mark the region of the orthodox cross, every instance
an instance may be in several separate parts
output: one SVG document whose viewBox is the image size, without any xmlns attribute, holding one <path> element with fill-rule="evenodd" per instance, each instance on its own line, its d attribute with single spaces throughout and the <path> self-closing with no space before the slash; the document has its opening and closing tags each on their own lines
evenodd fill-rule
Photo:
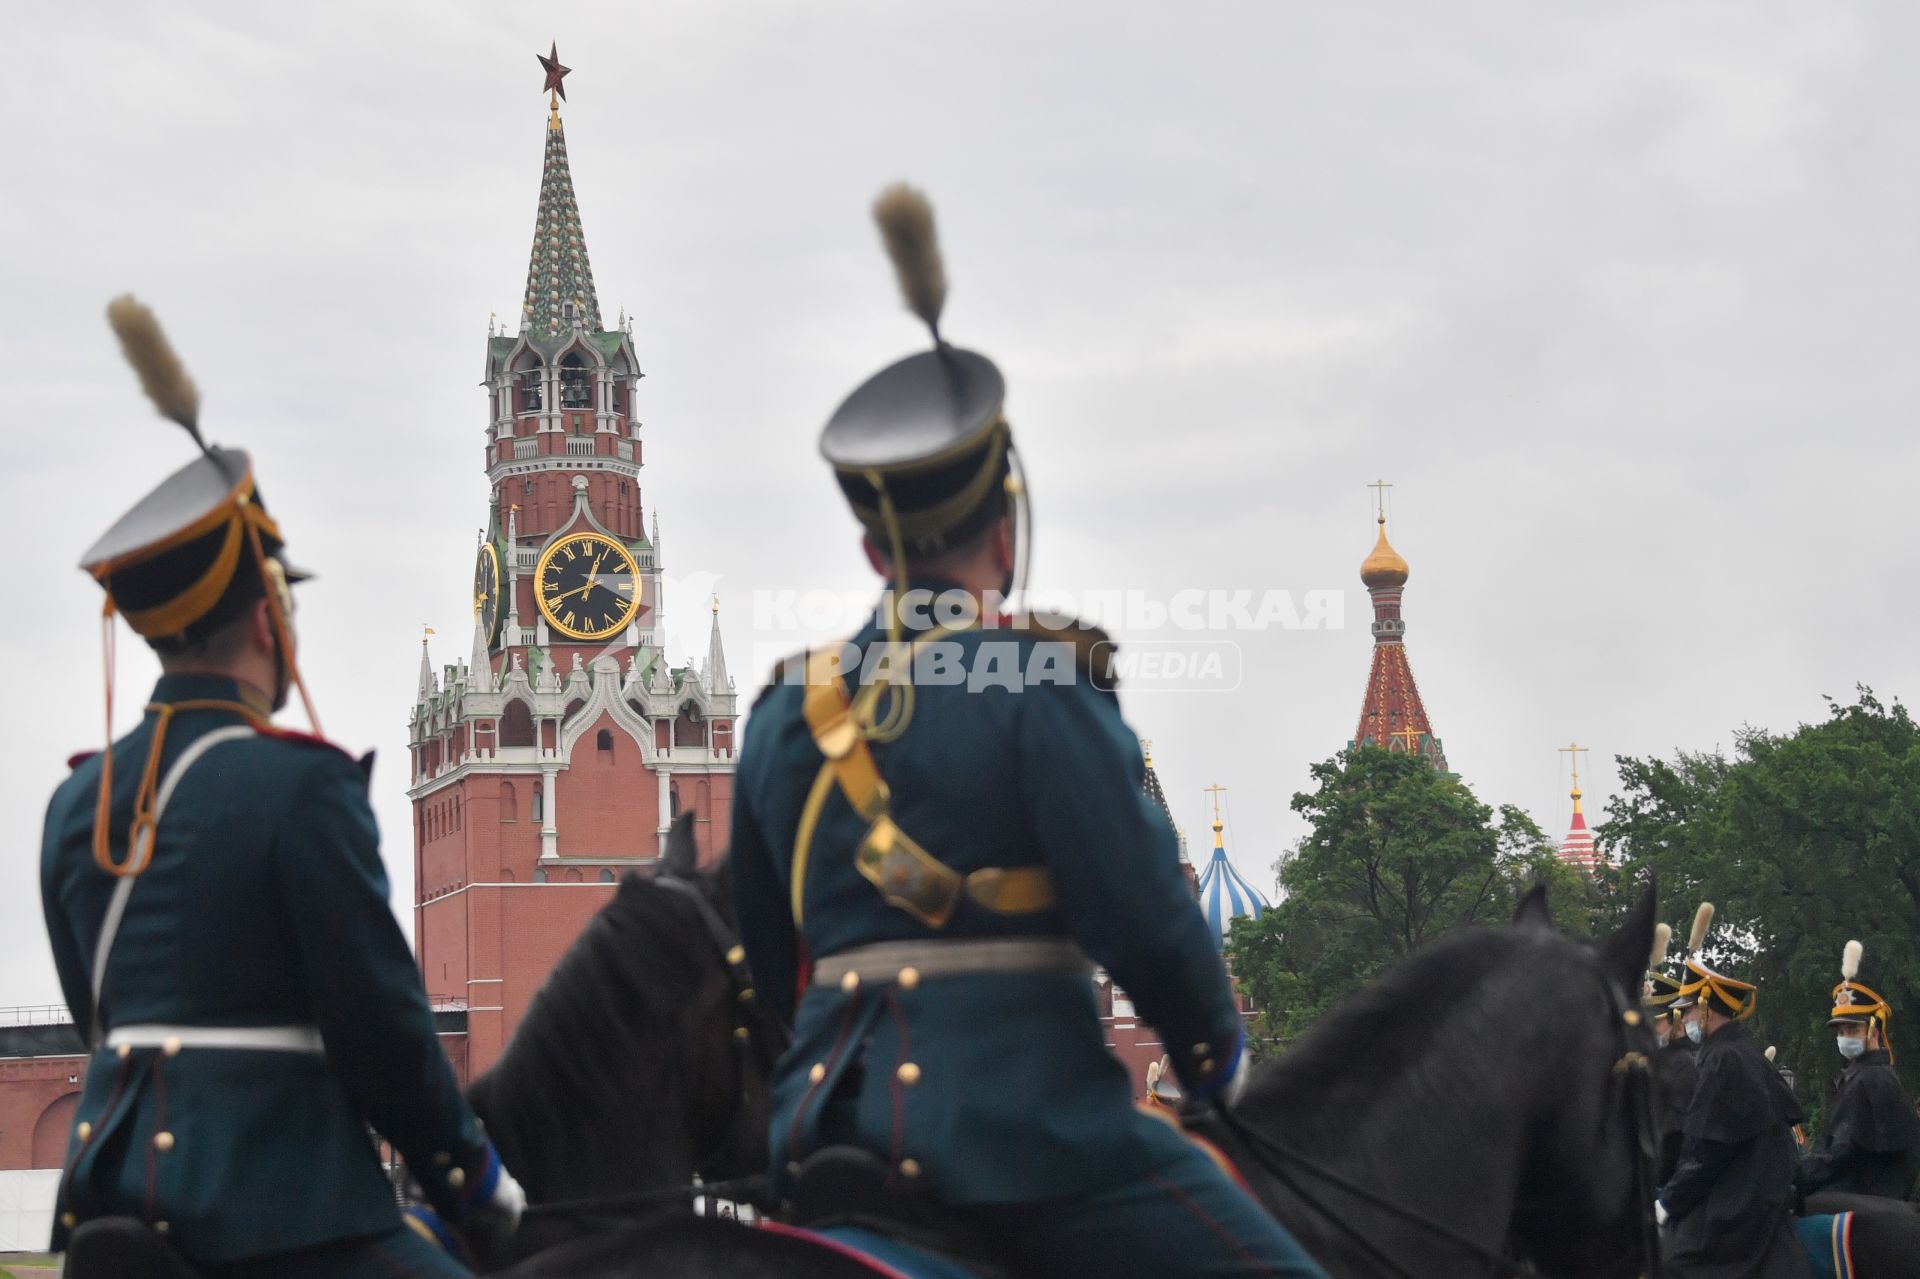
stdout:
<svg viewBox="0 0 1920 1279">
<path fill-rule="evenodd" d="M 1394 486 L 1390 483 L 1381 480 L 1377 480 L 1366 486 L 1375 490 L 1376 494 L 1375 502 L 1378 516 L 1384 521 L 1386 490 Z"/>
<path fill-rule="evenodd" d="M 1572 785 L 1576 790 L 1579 784 L 1578 773 L 1578 762 L 1580 754 L 1587 752 L 1588 748 L 1582 747 L 1572 743 L 1568 747 L 1558 748 L 1559 753 L 1569 753 L 1572 770 Z"/>
<path fill-rule="evenodd" d="M 1220 820 L 1220 795 L 1225 793 L 1228 788 L 1215 784 L 1203 789 L 1212 795 L 1214 818 L 1216 822 Z"/>
</svg>

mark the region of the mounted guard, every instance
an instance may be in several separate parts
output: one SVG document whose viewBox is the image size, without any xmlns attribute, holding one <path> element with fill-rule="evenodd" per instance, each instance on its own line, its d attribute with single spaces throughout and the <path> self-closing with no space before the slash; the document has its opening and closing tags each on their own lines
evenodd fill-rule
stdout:
<svg viewBox="0 0 1920 1279">
<path fill-rule="evenodd" d="M 1805 1117 L 1788 1087 L 1743 1027 L 1757 1004 L 1756 986 L 1709 968 L 1702 955 L 1714 908 L 1705 902 L 1696 916 L 1685 969 L 1688 979 L 1678 996 L 1686 1009 L 1686 1034 L 1699 1045 L 1698 1082 L 1684 1119 L 1684 1139 L 1677 1167 L 1659 1195 L 1662 1209 L 1671 1221 L 1668 1273 L 1679 1279 L 1809 1279 L 1808 1261 L 1794 1230 L 1792 1215 L 1795 1149 L 1791 1129 Z"/>
<path fill-rule="evenodd" d="M 91 1051 L 59 1191 L 53 1249 L 74 1248 L 70 1273 L 85 1274 L 86 1256 L 112 1274 L 125 1248 L 152 1249 L 156 1233 L 207 1276 L 442 1276 L 468 1273 L 403 1222 L 368 1125 L 400 1151 L 427 1198 L 445 1218 L 482 1229 L 512 1230 L 523 1200 L 468 1108 L 439 1044 L 421 981 L 393 913 L 367 788 L 372 756 L 358 761 L 318 736 L 278 729 L 270 720 L 296 688 L 318 730 L 297 661 L 291 585 L 305 577 L 286 563 L 284 534 L 264 503 L 247 453 L 205 444 L 198 429 L 198 394 L 147 308 L 125 296 L 108 309 L 123 348 L 160 413 L 188 430 L 201 455 L 164 480 L 93 545 L 81 564 L 103 587 L 108 746 L 78 758 L 48 807 L 41 862 L 45 921 L 67 1004 Z M 119 614 L 157 653 L 163 673 L 136 729 L 112 741 L 114 615 Z"/>
<path fill-rule="evenodd" d="M 771 1149 L 776 1190 L 806 1189 L 810 1162 L 861 1150 L 897 1196 L 939 1204 L 1002 1247 L 1020 1272 L 1137 1275 L 1322 1274 L 1281 1227 L 1170 1125 L 1134 1111 L 1132 1082 L 1105 1047 L 1091 974 L 1101 964 L 1173 1048 L 1172 1065 L 1189 1095 L 1222 1097 L 1243 1077 L 1244 1030 L 1212 939 L 1181 875 L 1174 833 L 1143 792 L 1144 760 L 1104 671 L 1109 647 L 1097 631 L 1010 624 L 998 610 L 1022 578 L 1033 534 L 1000 371 L 986 356 L 948 344 L 938 328 L 946 287 L 930 206 L 916 190 L 896 185 L 874 207 L 907 302 L 933 333 L 934 347 L 884 368 L 853 392 L 828 421 L 819 445 L 864 532 L 867 560 L 891 584 L 874 614 L 850 641 L 784 663 L 750 717 L 733 808 L 732 858 L 742 933 L 760 997 L 794 1026 L 794 1045 L 775 1071 Z"/>
<path fill-rule="evenodd" d="M 1892 1010 L 1884 998 L 1858 981 L 1863 945 L 1856 940 L 1847 942 L 1843 952 L 1842 981 L 1832 990 L 1833 1004 L 1829 1025 L 1836 1031 L 1838 1050 L 1846 1062 L 1816 1149 L 1802 1162 L 1797 1181 L 1806 1194 L 1829 1191 L 1907 1199 L 1920 1169 L 1920 1122 L 1895 1072 L 1887 1029 Z"/>
</svg>

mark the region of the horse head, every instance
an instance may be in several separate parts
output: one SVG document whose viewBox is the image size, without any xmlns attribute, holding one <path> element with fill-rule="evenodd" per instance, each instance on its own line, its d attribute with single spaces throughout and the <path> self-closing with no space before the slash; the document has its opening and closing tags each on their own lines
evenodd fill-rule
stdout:
<svg viewBox="0 0 1920 1279">
<path fill-rule="evenodd" d="M 536 1210 L 510 1245 L 522 1257 L 577 1233 L 580 1223 L 558 1208 L 622 1196 L 670 1198 L 689 1187 L 695 1175 L 725 1179 L 764 1169 L 769 1108 L 765 1079 L 781 1047 L 780 1030 L 742 993 L 745 969 L 734 932 L 728 871 L 699 867 L 690 814 L 677 819 L 652 877 L 630 872 L 548 975 L 498 1061 L 469 1087 L 469 1097 L 508 1166 L 519 1178 Z"/>
<path fill-rule="evenodd" d="M 1559 1028 L 1545 1043 L 1544 1089 L 1531 1095 L 1532 1135 L 1510 1229 L 1510 1246 L 1547 1273 L 1608 1279 L 1646 1273 L 1657 1240 L 1651 1219 L 1658 1105 L 1652 1067 L 1658 1043 L 1640 1013 L 1638 997 L 1655 928 L 1656 894 L 1651 884 L 1615 931 L 1590 947 L 1573 947 L 1557 935 L 1548 912 L 1544 887 L 1535 888 L 1521 903 L 1513 928 L 1540 941 L 1543 952 L 1557 956 L 1533 1003 L 1518 1012 Z"/>
</svg>

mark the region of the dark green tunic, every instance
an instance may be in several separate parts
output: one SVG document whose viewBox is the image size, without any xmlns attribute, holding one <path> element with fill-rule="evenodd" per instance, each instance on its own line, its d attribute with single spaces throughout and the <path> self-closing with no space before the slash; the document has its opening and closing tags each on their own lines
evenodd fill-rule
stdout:
<svg viewBox="0 0 1920 1279">
<path fill-rule="evenodd" d="M 415 965 L 392 911 L 363 769 L 351 757 L 314 738 L 263 733 L 214 746 L 183 776 L 162 818 L 151 865 L 137 880 L 108 963 L 101 1003 L 104 1029 L 137 1024 L 237 1027 L 313 1025 L 324 1039 L 325 1055 L 213 1048 L 96 1051 L 89 1063 L 59 1202 L 60 1216 L 130 1215 L 166 1224 L 170 1239 L 193 1260 L 223 1262 L 393 1231 L 400 1225 L 392 1189 L 379 1163 L 369 1124 L 401 1151 L 437 1209 L 458 1213 L 453 1170 L 478 1171 L 485 1157 L 484 1139 L 441 1050 Z M 94 1018 L 89 967 L 115 881 L 92 863 L 92 834 L 101 760 L 83 760 L 54 796 L 47 815 L 41 867 L 45 920 L 68 1006 L 83 1034 Z M 116 858 L 125 856 L 126 832 L 156 721 L 153 712 L 114 747 L 111 832 Z M 163 741 L 162 771 L 202 734 L 247 721 L 234 711 L 195 710 L 176 713 Z M 233 682 L 209 677 L 163 677 L 153 701 L 239 700 Z M 63 1248 L 69 1231 L 57 1223 L 53 1247 Z"/>
</svg>

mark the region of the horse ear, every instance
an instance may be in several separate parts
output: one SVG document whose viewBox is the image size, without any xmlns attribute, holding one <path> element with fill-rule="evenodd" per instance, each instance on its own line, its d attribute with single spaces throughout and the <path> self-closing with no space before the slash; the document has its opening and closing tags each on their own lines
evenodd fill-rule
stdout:
<svg viewBox="0 0 1920 1279">
<path fill-rule="evenodd" d="M 1513 920 L 1513 927 L 1527 931 L 1556 932 L 1548 904 L 1546 884 L 1537 884 L 1524 895 L 1519 904 Z"/>
<path fill-rule="evenodd" d="M 1657 889 L 1650 882 L 1637 903 L 1630 909 L 1621 925 L 1600 947 L 1600 958 L 1607 975 L 1629 994 L 1638 991 L 1643 983 L 1656 927 Z"/>
<path fill-rule="evenodd" d="M 697 879 L 698 849 L 693 830 L 693 815 L 688 811 L 675 819 L 668 836 L 665 853 L 661 861 L 659 873 L 670 878 L 691 881 Z"/>
</svg>

